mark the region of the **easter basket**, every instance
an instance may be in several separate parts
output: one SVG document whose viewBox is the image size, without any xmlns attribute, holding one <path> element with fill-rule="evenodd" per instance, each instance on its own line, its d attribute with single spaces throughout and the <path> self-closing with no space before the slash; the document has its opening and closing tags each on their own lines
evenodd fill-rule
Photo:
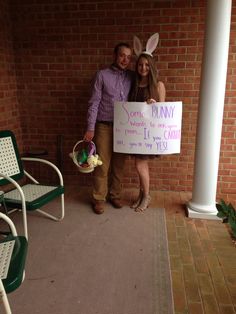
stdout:
<svg viewBox="0 0 236 314">
<path fill-rule="evenodd" d="M 70 156 L 80 172 L 83 173 L 89 173 L 93 172 L 95 167 L 102 164 L 102 162 L 99 157 L 96 153 L 96 148 L 95 143 L 91 141 L 89 142 L 81 140 L 74 145 L 72 153 L 70 153 Z"/>
</svg>

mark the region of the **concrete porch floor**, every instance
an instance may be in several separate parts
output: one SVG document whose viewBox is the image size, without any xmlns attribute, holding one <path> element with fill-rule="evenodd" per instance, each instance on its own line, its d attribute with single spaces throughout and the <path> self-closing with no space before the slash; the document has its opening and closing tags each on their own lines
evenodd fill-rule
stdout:
<svg viewBox="0 0 236 314">
<path fill-rule="evenodd" d="M 191 198 L 191 193 L 179 192 L 158 191 L 151 193 L 152 199 L 151 207 L 164 207 L 166 210 L 166 216 L 172 280 L 173 285 L 174 305 L 176 314 L 199 314 L 203 313 L 208 314 L 227 314 L 236 313 L 236 247 L 231 238 L 229 230 L 226 225 L 218 221 L 191 219 L 187 218 L 185 212 L 185 205 Z M 74 186 L 66 187 L 65 202 L 76 195 L 80 199 L 88 200 L 89 188 L 80 189 Z M 131 199 L 137 194 L 137 189 L 124 191 L 124 199 L 126 204 L 130 204 Z M 24 284 L 16 291 L 9 295 L 9 301 L 14 303 L 14 293 L 20 294 L 24 294 Z M 33 298 L 38 296 L 33 295 L 28 297 L 33 303 Z M 137 215 L 145 215 L 145 213 L 137 213 Z M 47 260 L 47 256 L 44 256 L 44 260 Z M 45 299 L 45 303 L 51 301 Z M 30 314 L 28 313 L 16 313 L 19 314 Z M 66 215 L 68 210 L 66 206 Z"/>
</svg>

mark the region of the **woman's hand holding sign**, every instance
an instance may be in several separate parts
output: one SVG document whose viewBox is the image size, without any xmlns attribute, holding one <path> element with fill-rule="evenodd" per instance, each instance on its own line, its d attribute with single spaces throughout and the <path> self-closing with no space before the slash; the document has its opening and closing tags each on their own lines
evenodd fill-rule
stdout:
<svg viewBox="0 0 236 314">
<path fill-rule="evenodd" d="M 155 99 L 151 98 L 149 99 L 147 99 L 146 103 L 148 104 L 152 104 L 157 102 Z"/>
</svg>

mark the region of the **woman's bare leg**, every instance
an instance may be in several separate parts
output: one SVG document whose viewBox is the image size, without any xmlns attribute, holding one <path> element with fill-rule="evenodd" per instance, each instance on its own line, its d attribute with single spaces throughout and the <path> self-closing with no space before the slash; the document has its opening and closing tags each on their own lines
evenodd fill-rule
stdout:
<svg viewBox="0 0 236 314">
<path fill-rule="evenodd" d="M 149 169 L 148 160 L 144 159 L 141 159 L 136 157 L 135 159 L 135 163 L 136 169 L 138 173 L 140 182 L 140 190 L 141 190 L 143 194 L 139 204 L 136 209 L 136 211 L 144 211 L 149 205 L 150 201 L 150 197 L 149 192 L 150 182 Z"/>
</svg>

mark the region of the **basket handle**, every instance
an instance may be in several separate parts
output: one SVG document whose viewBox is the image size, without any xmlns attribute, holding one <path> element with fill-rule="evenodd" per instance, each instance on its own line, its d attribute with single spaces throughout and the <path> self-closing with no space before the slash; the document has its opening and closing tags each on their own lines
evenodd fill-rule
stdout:
<svg viewBox="0 0 236 314">
<path fill-rule="evenodd" d="M 72 153 L 74 155 L 76 148 L 80 143 L 85 142 L 84 140 L 81 140 L 79 141 L 74 145 Z M 92 141 L 86 143 L 91 143 L 94 147 L 95 150 L 94 151 L 95 155 L 96 153 L 96 146 L 94 142 Z"/>
</svg>

